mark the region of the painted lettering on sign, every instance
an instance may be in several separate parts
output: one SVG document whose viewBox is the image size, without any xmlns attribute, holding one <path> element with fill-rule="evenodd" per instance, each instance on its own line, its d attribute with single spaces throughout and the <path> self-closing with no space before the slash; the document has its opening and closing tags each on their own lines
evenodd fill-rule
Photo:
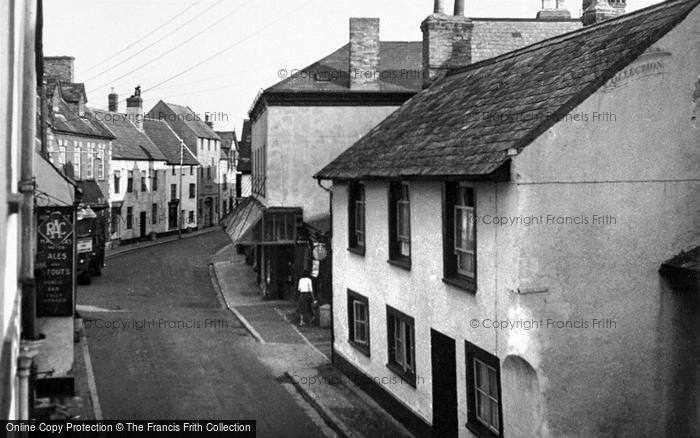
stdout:
<svg viewBox="0 0 700 438">
<path fill-rule="evenodd" d="M 601 90 L 608 91 L 622 87 L 638 79 L 646 77 L 668 73 L 667 59 L 672 56 L 670 52 L 656 48 L 649 50 L 641 55 L 638 59 L 626 68 L 616 74 Z"/>
</svg>

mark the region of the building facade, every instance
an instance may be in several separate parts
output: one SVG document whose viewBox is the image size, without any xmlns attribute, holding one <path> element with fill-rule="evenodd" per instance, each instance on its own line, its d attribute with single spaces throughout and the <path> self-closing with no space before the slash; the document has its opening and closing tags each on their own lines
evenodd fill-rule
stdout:
<svg viewBox="0 0 700 438">
<path fill-rule="evenodd" d="M 197 228 L 197 184 L 199 169 L 199 163 L 182 139 L 177 135 L 167 123 L 161 120 L 145 119 L 144 124 L 145 132 L 153 142 L 167 158 L 165 169 L 155 171 L 159 182 L 163 182 L 162 186 L 156 188 L 161 192 L 166 205 L 165 209 L 155 214 L 157 206 L 153 206 L 154 212 L 150 218 L 158 217 L 158 222 L 163 224 L 162 232 L 171 232 L 179 230 L 189 231 Z"/>
<path fill-rule="evenodd" d="M 243 123 L 241 139 L 238 143 L 238 152 L 236 164 L 236 196 L 237 200 L 247 197 L 252 196 L 252 186 L 251 151 L 252 133 L 250 120 L 246 119 Z"/>
<path fill-rule="evenodd" d="M 699 434 L 698 389 L 700 366 L 689 358 L 698 356 L 698 262 L 700 239 L 698 170 L 700 134 L 697 124 L 700 8 L 695 0 L 663 3 L 465 68 L 453 70 L 422 92 L 316 175 L 333 183 L 333 226 L 334 362 L 420 436 L 691 436 Z"/>
<path fill-rule="evenodd" d="M 330 230 L 317 227 L 329 223 L 328 192 L 310 177 L 315 171 L 347 149 L 426 85 L 445 74 L 450 68 L 481 61 L 555 35 L 580 28 L 582 22 L 570 19 L 570 14 L 558 5 L 554 12 L 535 19 L 470 19 L 464 16 L 464 3 L 457 0 L 454 15 L 445 14 L 443 1 L 436 1 L 434 13 L 422 23 L 424 42 L 399 42 L 381 41 L 379 35 L 379 18 L 351 18 L 349 25 L 349 44 L 291 77 L 263 91 L 256 100 L 250 113 L 252 137 L 251 156 L 253 196 L 265 207 L 296 209 L 302 212 L 303 222 L 311 226 L 310 235 L 328 235 Z M 268 243 L 259 249 L 261 287 L 266 295 L 281 296 L 286 289 L 285 283 L 291 274 L 294 283 L 302 271 L 309 268 L 310 257 L 289 260 L 289 254 L 305 254 L 303 247 L 292 250 Z M 323 242 L 306 241 L 303 245 L 308 249 Z M 320 293 L 330 302 L 330 290 Z M 294 267 L 294 273 L 285 272 L 290 265 Z M 275 278 L 282 280 L 277 284 L 267 281 Z M 331 289 L 329 284 L 320 289 Z"/>
<path fill-rule="evenodd" d="M 197 212 L 198 227 L 203 228 L 218 224 L 221 218 L 221 199 L 219 182 L 219 163 L 221 156 L 221 139 L 205 121 L 189 107 L 159 101 L 147 114 L 147 118 L 165 121 L 185 143 L 189 149 L 197 158 L 200 165 L 197 186 L 198 193 L 197 198 L 198 205 Z"/>
<path fill-rule="evenodd" d="M 222 218 L 230 214 L 236 206 L 237 190 L 237 169 L 236 169 L 239 151 L 238 144 L 237 135 L 235 131 L 216 131 L 216 133 L 221 138 L 221 142 L 218 177 L 218 183 L 220 187 L 221 214 Z"/>
<path fill-rule="evenodd" d="M 127 101 L 127 113 L 120 113 L 116 106 L 117 98 L 110 99 L 110 111 L 90 109 L 94 118 L 107 127 L 115 138 L 112 142 L 112 154 L 109 173 L 110 235 L 112 246 L 118 245 L 122 242 L 148 238 L 169 230 L 165 213 L 168 208 L 168 200 L 164 184 L 164 170 L 168 169 L 167 158 L 148 136 L 144 128 L 144 117 L 139 86 Z"/>
</svg>

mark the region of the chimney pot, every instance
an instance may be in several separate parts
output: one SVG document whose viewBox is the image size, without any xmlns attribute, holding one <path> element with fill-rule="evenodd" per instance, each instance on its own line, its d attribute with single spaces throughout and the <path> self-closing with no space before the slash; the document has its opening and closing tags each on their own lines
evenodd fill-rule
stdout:
<svg viewBox="0 0 700 438">
<path fill-rule="evenodd" d="M 443 14 L 444 12 L 444 0 L 434 0 L 434 13 L 437 14 Z"/>
<path fill-rule="evenodd" d="M 464 0 L 455 0 L 454 11 L 454 16 L 464 16 L 465 12 L 465 7 Z"/>
</svg>

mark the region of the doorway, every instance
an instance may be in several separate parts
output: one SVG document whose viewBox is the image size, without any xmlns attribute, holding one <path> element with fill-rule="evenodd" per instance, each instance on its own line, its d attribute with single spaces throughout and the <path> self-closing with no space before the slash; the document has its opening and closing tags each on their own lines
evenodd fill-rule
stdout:
<svg viewBox="0 0 700 438">
<path fill-rule="evenodd" d="M 140 228 L 140 235 L 141 239 L 146 237 L 147 213 L 142 211 L 139 218 L 140 222 L 139 224 Z"/>
<path fill-rule="evenodd" d="M 178 204 L 175 202 L 171 202 L 168 206 L 168 225 L 169 229 L 173 229 L 177 228 L 178 224 Z"/>
<path fill-rule="evenodd" d="M 432 374 L 432 394 L 433 418 L 432 437 L 458 437 L 458 423 L 456 369 L 456 349 L 454 339 L 432 329 L 431 330 L 431 352 Z"/>
</svg>

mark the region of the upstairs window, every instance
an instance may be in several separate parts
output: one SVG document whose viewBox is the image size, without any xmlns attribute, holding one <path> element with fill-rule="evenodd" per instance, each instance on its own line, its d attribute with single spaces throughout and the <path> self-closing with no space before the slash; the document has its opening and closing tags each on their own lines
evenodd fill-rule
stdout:
<svg viewBox="0 0 700 438">
<path fill-rule="evenodd" d="M 391 261 L 400 266 L 410 269 L 411 259 L 410 216 L 409 184 L 402 182 L 390 183 L 389 194 L 389 239 L 390 245 L 389 252 Z"/>
<path fill-rule="evenodd" d="M 451 284 L 472 291 L 476 291 L 476 219 L 475 190 L 465 183 L 446 183 L 444 192 L 443 231 L 443 243 L 444 251 L 443 258 L 445 279 Z"/>
<path fill-rule="evenodd" d="M 133 171 L 128 171 L 127 188 L 127 193 L 132 193 L 133 191 Z"/>
<path fill-rule="evenodd" d="M 98 180 L 104 180 L 105 178 L 104 166 L 105 160 L 105 154 L 104 145 L 100 144 L 98 151 L 97 162 L 97 176 Z"/>
<path fill-rule="evenodd" d="M 152 178 L 152 191 L 157 191 L 158 189 L 158 171 L 156 170 L 151 170 Z"/>
<path fill-rule="evenodd" d="M 196 196 L 196 186 L 194 183 L 190 183 L 189 186 L 189 197 L 190 199 L 194 199 Z"/>
<path fill-rule="evenodd" d="M 141 191 L 143 192 L 147 191 L 146 176 L 145 171 L 141 171 Z"/>
<path fill-rule="evenodd" d="M 365 246 L 365 188 L 363 183 L 352 183 L 349 188 L 349 203 L 348 207 L 349 229 L 349 249 L 364 254 Z"/>
<path fill-rule="evenodd" d="M 120 192 L 120 171 L 114 171 L 114 192 L 115 194 L 119 194 Z"/>
<path fill-rule="evenodd" d="M 87 148 L 87 153 L 86 176 L 87 179 L 93 179 L 94 177 L 95 153 L 94 144 L 88 141 Z"/>
<path fill-rule="evenodd" d="M 171 184 L 170 188 L 171 196 L 171 200 L 175 200 L 178 199 L 177 192 L 177 185 L 175 184 Z"/>
</svg>

